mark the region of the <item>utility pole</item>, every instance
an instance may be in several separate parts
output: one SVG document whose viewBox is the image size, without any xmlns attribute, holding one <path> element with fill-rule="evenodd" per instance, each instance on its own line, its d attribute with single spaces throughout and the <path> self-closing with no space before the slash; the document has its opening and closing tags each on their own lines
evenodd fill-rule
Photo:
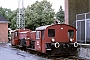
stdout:
<svg viewBox="0 0 90 60">
<path fill-rule="evenodd" d="M 23 0 L 18 0 L 18 5 L 17 18 L 17 23 L 16 21 L 17 27 L 18 29 L 25 28 L 25 13 L 24 8 L 24 4 Z"/>
</svg>

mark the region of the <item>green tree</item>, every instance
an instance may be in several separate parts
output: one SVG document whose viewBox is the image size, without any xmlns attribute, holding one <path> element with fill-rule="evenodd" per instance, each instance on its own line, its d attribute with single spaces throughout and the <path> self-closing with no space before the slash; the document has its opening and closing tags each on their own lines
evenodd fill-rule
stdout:
<svg viewBox="0 0 90 60">
<path fill-rule="evenodd" d="M 62 6 L 60 6 L 59 10 L 56 14 L 56 19 L 60 20 L 61 23 L 64 23 L 64 12 L 62 8 Z"/>
<path fill-rule="evenodd" d="M 15 29 L 17 28 L 16 24 L 17 18 L 17 10 L 13 10 L 15 11 L 12 11 L 12 14 L 9 16 L 10 22 L 9 24 L 11 25 L 9 27 L 14 30 Z"/>
<path fill-rule="evenodd" d="M 5 18 L 8 20 L 9 20 L 9 16 L 10 16 L 12 12 L 11 9 L 4 8 L 0 7 L 0 14 Z"/>
<path fill-rule="evenodd" d="M 52 6 L 49 1 L 48 3 L 47 0 L 44 0 L 40 2 L 38 1 L 36 1 L 33 5 L 32 3 L 31 7 L 29 6 L 27 7 L 25 12 L 27 13 L 25 13 L 26 17 L 25 15 L 26 20 L 25 18 L 26 22 L 26 27 L 31 29 L 34 30 L 35 30 L 35 28 L 39 26 L 51 24 L 53 22 L 55 13 L 53 9 L 51 8 Z"/>
<path fill-rule="evenodd" d="M 49 1 L 48 3 L 47 0 L 44 0 L 42 1 L 41 2 L 37 1 L 33 4 L 32 5 L 27 7 L 26 9 L 25 7 L 25 23 L 26 27 L 32 30 L 35 30 L 36 28 L 36 27 L 44 25 L 47 25 L 53 23 L 54 18 L 55 14 L 54 10 L 51 8 L 52 6 Z M 9 9 L 0 7 L 0 14 L 4 16 L 8 21 L 9 19 L 10 24 L 9 22 L 9 28 L 14 29 L 16 29 L 17 13 L 17 10 L 12 11 Z"/>
<path fill-rule="evenodd" d="M 12 15 L 12 13 L 11 9 L 4 8 L 0 7 L 0 14 L 10 22 L 8 26 L 10 28 L 12 18 L 14 17 L 10 15 Z"/>
</svg>

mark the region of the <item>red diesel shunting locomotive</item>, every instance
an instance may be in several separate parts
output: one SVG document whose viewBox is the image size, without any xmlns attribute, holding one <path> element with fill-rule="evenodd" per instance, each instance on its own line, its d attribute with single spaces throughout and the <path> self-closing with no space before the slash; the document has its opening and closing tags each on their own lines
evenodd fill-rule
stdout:
<svg viewBox="0 0 90 60">
<path fill-rule="evenodd" d="M 12 37 L 12 43 L 11 41 L 12 45 L 18 45 L 25 46 L 30 49 L 43 53 L 47 54 L 51 56 L 55 56 L 59 55 L 57 56 L 68 55 L 74 55 L 75 51 L 77 50 L 78 44 L 76 42 L 76 29 L 73 27 L 69 25 L 63 24 L 52 24 L 54 25 L 49 25 L 43 26 L 36 28 L 36 31 L 30 31 L 26 33 L 23 33 L 28 30 L 21 31 L 17 30 L 16 32 L 15 30 L 13 35 L 17 35 L 15 34 L 17 31 L 18 34 L 16 38 L 16 36 Z M 22 37 L 20 34 L 22 31 Z M 29 36 L 26 36 L 27 35 Z"/>
<path fill-rule="evenodd" d="M 69 25 L 63 24 L 54 24 L 56 25 L 51 25 L 43 26 L 36 28 L 36 39 L 35 48 L 38 52 L 39 51 L 43 53 L 47 53 L 49 55 L 53 55 L 51 56 L 58 55 L 63 55 L 67 54 L 71 55 L 75 52 L 77 48 L 76 47 L 78 46 L 76 42 L 76 29 L 73 27 Z"/>
<path fill-rule="evenodd" d="M 16 29 L 18 30 L 13 30 L 15 31 L 11 32 L 11 42 L 12 46 L 17 46 L 21 47 L 25 46 L 25 47 L 29 45 L 29 43 L 28 43 L 30 39 L 30 34 L 31 30 L 27 29 Z"/>
</svg>

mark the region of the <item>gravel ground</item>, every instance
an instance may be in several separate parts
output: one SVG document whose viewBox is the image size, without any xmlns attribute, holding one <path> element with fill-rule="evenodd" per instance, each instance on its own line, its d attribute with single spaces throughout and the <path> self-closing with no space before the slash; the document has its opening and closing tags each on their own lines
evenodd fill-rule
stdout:
<svg viewBox="0 0 90 60">
<path fill-rule="evenodd" d="M 27 52 L 19 50 L 20 49 L 12 48 L 10 45 L 10 43 L 0 43 L 0 60 L 50 60 L 52 59 L 47 59 L 33 54 L 31 54 Z"/>
</svg>

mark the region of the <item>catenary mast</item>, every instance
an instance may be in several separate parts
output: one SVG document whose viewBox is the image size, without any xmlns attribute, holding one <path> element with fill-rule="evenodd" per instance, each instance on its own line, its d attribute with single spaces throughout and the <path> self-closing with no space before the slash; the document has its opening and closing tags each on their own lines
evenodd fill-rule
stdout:
<svg viewBox="0 0 90 60">
<path fill-rule="evenodd" d="M 22 0 L 18 0 L 18 5 L 17 18 L 17 24 L 16 22 L 17 26 L 18 29 L 25 28 L 25 16 L 24 5 L 24 1 Z"/>
</svg>

